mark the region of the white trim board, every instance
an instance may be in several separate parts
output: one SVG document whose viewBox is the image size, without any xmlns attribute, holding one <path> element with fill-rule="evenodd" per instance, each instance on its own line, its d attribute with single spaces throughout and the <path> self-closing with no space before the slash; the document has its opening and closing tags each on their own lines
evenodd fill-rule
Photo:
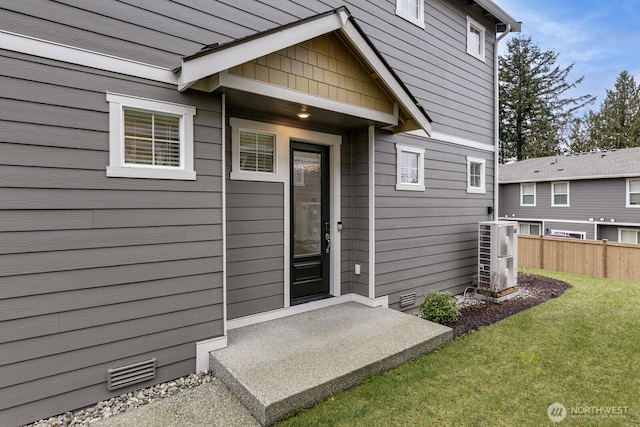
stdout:
<svg viewBox="0 0 640 427">
<path fill-rule="evenodd" d="M 532 222 L 540 222 L 547 223 L 545 222 L 556 223 L 564 223 L 587 224 L 603 225 L 616 226 L 629 226 L 640 227 L 640 223 L 625 222 L 611 221 L 599 221 L 577 220 L 550 219 L 530 218 L 525 217 L 523 218 L 514 216 L 504 215 L 499 218 L 502 220 Z"/>
<path fill-rule="evenodd" d="M 372 299 L 358 294 L 351 293 L 339 296 L 283 308 L 253 315 L 232 319 L 228 321 L 228 329 L 230 330 L 252 325 L 303 313 L 340 304 L 348 302 L 356 302 L 373 308 L 378 307 L 388 308 L 388 297 L 384 296 L 379 298 Z"/>
<path fill-rule="evenodd" d="M 209 371 L 209 353 L 226 347 L 228 346 L 227 335 L 196 342 L 196 373 Z"/>
<path fill-rule="evenodd" d="M 466 147 L 494 153 L 495 149 L 494 145 L 486 144 L 460 137 L 439 132 L 432 132 L 431 136 L 422 130 L 412 131 L 406 132 L 407 134 L 419 137 L 432 139 L 441 142 L 449 143 Z"/>
<path fill-rule="evenodd" d="M 173 73 L 171 69 L 111 55 L 24 35 L 0 30 L 0 48 L 21 53 L 93 68 L 176 85 L 178 84 L 178 78 Z"/>
</svg>

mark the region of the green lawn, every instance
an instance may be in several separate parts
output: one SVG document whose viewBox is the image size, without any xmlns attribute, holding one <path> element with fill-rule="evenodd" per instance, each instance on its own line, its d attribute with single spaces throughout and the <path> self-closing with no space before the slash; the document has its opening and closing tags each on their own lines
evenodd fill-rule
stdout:
<svg viewBox="0 0 640 427">
<path fill-rule="evenodd" d="M 282 422 L 281 426 L 537 426 L 640 425 L 640 284 L 537 270 L 526 269 L 530 273 L 539 274 L 563 280 L 573 285 L 562 296 L 448 343 L 436 351 L 333 397 Z M 593 411 L 593 407 L 616 407 L 615 411 L 626 412 L 625 418 L 576 418 L 575 411 Z M 567 417 L 557 425 L 547 418 L 547 409 L 553 402 L 560 402 L 568 409 Z"/>
</svg>

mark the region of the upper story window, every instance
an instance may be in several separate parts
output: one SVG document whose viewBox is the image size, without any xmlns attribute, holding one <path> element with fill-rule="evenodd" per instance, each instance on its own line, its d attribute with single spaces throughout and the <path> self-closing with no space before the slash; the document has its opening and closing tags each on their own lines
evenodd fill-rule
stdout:
<svg viewBox="0 0 640 427">
<path fill-rule="evenodd" d="M 120 177 L 195 180 L 193 145 L 193 117 L 196 111 L 195 107 L 112 93 L 108 93 L 106 98 L 110 105 L 109 114 L 110 163 L 106 171 L 108 177 Z"/>
<path fill-rule="evenodd" d="M 569 182 L 556 182 L 551 184 L 552 192 L 551 206 L 569 206 Z"/>
<path fill-rule="evenodd" d="M 520 206 L 536 206 L 536 183 L 523 183 L 520 187 Z"/>
<path fill-rule="evenodd" d="M 397 158 L 397 179 L 396 190 L 403 190 L 424 191 L 424 156 L 425 150 L 421 148 L 396 144 Z"/>
<path fill-rule="evenodd" d="M 541 228 L 540 224 L 536 223 L 519 223 L 519 234 L 524 235 L 540 235 L 541 233 Z"/>
<path fill-rule="evenodd" d="M 467 53 L 484 62 L 485 60 L 485 39 L 486 31 L 485 27 L 480 24 L 471 17 L 467 16 Z"/>
<path fill-rule="evenodd" d="M 627 188 L 626 207 L 640 207 L 640 179 L 627 179 Z"/>
<path fill-rule="evenodd" d="M 485 166 L 486 160 L 484 159 L 475 158 L 467 157 L 467 193 L 479 193 L 486 194 L 485 175 Z"/>
<path fill-rule="evenodd" d="M 425 28 L 424 21 L 424 0 L 396 0 L 396 13 L 397 15 L 422 28 Z"/>
</svg>

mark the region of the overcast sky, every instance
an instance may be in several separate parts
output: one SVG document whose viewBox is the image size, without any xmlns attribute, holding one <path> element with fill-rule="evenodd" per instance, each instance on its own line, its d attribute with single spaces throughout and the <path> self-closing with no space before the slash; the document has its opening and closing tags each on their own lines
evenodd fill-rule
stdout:
<svg viewBox="0 0 640 427">
<path fill-rule="evenodd" d="M 624 69 L 634 76 L 636 83 L 640 83 L 640 0 L 493 0 L 501 7 L 517 20 L 522 22 L 522 34 L 530 35 L 532 39 L 543 51 L 552 50 L 560 53 L 558 60 L 563 67 L 575 63 L 572 81 L 581 76 L 586 77 L 573 96 L 587 94 L 595 95 L 597 99 L 591 109 L 597 109 L 606 95 L 606 89 L 613 89 L 616 78 Z M 499 52 L 504 53 L 506 44 L 504 38 Z"/>
</svg>

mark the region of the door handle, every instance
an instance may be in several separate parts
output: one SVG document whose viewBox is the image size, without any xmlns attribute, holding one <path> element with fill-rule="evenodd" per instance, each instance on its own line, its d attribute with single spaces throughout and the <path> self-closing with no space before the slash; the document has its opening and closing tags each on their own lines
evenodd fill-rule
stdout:
<svg viewBox="0 0 640 427">
<path fill-rule="evenodd" d="M 326 247 L 326 253 L 328 254 L 330 251 L 330 241 L 331 243 L 330 233 L 325 233 Z"/>
</svg>

